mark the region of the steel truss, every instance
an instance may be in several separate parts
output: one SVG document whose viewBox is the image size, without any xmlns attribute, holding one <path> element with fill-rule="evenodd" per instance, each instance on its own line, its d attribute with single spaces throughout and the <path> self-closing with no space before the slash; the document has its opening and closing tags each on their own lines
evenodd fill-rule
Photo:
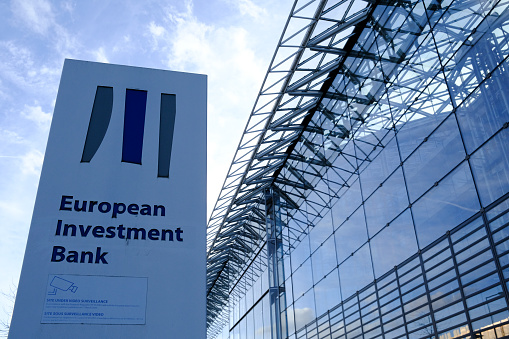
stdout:
<svg viewBox="0 0 509 339">
<path fill-rule="evenodd" d="M 207 315 L 208 337 L 215 337 L 228 321 L 229 300 L 234 303 L 265 269 L 269 259 L 254 260 L 266 254 L 267 236 L 266 191 L 278 196 L 282 220 L 293 220 L 283 225 L 282 244 L 284 253 L 288 253 L 314 223 L 311 216 L 319 221 L 323 212 L 332 206 L 352 183 L 354 177 L 370 163 L 391 139 L 386 137 L 389 131 L 397 131 L 409 121 L 445 115 L 474 90 L 485 77 L 486 63 L 482 56 L 482 49 L 500 48 L 503 59 L 507 57 L 509 11 L 503 1 L 474 1 L 340 0 L 296 0 L 290 14 L 208 224 L 207 247 Z M 301 209 L 306 209 L 307 218 L 303 216 Z"/>
</svg>

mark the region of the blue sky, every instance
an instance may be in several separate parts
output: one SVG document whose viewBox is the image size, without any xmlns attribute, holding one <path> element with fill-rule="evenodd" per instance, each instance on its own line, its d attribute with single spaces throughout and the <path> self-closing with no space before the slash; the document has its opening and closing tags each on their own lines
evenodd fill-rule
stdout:
<svg viewBox="0 0 509 339">
<path fill-rule="evenodd" d="M 213 207 L 232 158 L 293 2 L 289 0 L 276 1 L 264 0 L 147 0 L 143 1 L 93 0 L 57 1 L 40 0 L 5 0 L 0 2 L 0 103 L 0 217 L 0 292 L 8 292 L 18 281 L 35 197 L 63 61 L 67 58 L 208 74 L 208 210 Z M 0 295 L 0 319 L 6 319 L 11 304 Z"/>
</svg>

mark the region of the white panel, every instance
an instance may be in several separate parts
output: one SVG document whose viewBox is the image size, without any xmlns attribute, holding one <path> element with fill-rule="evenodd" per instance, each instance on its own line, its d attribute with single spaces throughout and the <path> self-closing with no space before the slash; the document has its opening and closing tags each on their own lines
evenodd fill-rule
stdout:
<svg viewBox="0 0 509 339">
<path fill-rule="evenodd" d="M 43 166 L 11 326 L 10 338 L 158 338 L 168 336 L 175 338 L 205 338 L 206 214 L 206 76 L 200 75 L 71 60 L 66 60 L 64 66 Z M 76 284 L 79 298 L 85 300 L 112 300 L 117 305 L 135 304 L 140 310 L 126 316 L 132 320 L 118 321 L 120 306 L 116 307 L 117 320 L 95 322 L 85 315 L 80 315 L 66 323 L 43 313 L 53 306 L 48 303 L 49 289 L 54 276 Z M 146 107 L 141 164 L 122 162 L 126 90 L 146 90 Z M 89 162 L 82 162 L 83 151 L 98 85 L 113 88 L 112 114 L 104 138 Z M 162 93 L 175 95 L 176 110 L 169 177 L 158 177 L 159 130 Z M 57 289 L 57 294 L 74 294 L 72 290 L 62 291 Z M 103 304 L 95 313 L 107 313 Z M 84 288 L 89 282 L 93 288 L 87 292 Z M 89 313 L 75 308 L 75 313 Z M 65 282 L 56 280 L 53 285 Z"/>
</svg>

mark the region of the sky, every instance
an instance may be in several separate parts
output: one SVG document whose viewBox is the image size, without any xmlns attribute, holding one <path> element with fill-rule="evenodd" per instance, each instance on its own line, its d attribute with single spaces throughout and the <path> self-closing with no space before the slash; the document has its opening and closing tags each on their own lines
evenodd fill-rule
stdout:
<svg viewBox="0 0 509 339">
<path fill-rule="evenodd" d="M 86 0 L 64 1 L 34 0 L 0 0 L 0 110 L 0 292 L 8 294 L 18 283 L 35 198 L 62 67 L 65 58 L 205 74 L 208 74 L 208 208 L 209 214 L 214 205 L 293 3 L 291 0 L 143 0 Z M 0 320 L 7 320 L 13 303 L 0 294 Z"/>
</svg>

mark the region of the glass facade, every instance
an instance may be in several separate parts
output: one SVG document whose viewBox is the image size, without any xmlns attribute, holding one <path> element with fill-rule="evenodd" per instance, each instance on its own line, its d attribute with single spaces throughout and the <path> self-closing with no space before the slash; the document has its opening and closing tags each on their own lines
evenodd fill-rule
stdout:
<svg viewBox="0 0 509 339">
<path fill-rule="evenodd" d="M 311 13 L 320 19 L 300 45 L 324 57 L 320 62 L 303 53 L 299 62 L 316 62 L 314 74 L 290 80 L 280 101 L 275 106 L 282 114 L 272 117 L 250 165 L 256 175 L 246 175 L 208 253 L 209 338 L 235 339 L 252 338 L 505 338 L 509 333 L 509 1 L 459 0 L 414 0 L 346 1 L 322 1 Z M 283 109 L 292 102 L 299 102 L 293 109 Z M 236 242 L 220 242 L 228 237 Z M 296 17 L 297 5 L 291 15 Z"/>
</svg>

